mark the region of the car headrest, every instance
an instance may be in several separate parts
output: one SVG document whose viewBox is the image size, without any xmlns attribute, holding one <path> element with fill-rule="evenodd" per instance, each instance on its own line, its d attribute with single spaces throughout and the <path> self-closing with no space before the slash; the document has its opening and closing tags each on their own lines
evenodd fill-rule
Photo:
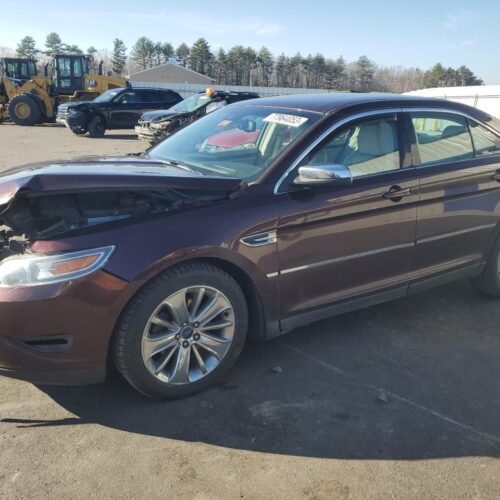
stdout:
<svg viewBox="0 0 500 500">
<path fill-rule="evenodd" d="M 466 132 L 467 130 L 465 126 L 463 125 L 450 125 L 445 128 L 442 133 L 442 138 L 444 139 L 459 135 Z"/>
<path fill-rule="evenodd" d="M 388 122 L 374 122 L 361 125 L 358 133 L 357 142 L 357 152 L 363 154 L 373 156 L 380 156 L 394 151 L 397 149 L 395 139 L 395 135 L 394 130 Z"/>
</svg>

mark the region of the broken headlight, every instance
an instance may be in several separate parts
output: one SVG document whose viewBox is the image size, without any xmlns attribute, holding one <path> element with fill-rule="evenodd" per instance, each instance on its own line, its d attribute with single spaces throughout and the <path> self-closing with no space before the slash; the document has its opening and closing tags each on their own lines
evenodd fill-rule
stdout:
<svg viewBox="0 0 500 500">
<path fill-rule="evenodd" d="M 58 283 L 77 279 L 93 273 L 105 265 L 114 250 L 114 246 L 52 255 L 35 254 L 5 258 L 0 264 L 0 286 L 7 287 L 24 287 Z"/>
<path fill-rule="evenodd" d="M 151 123 L 150 127 L 153 129 L 163 129 L 167 127 L 170 122 L 169 120 L 165 120 L 167 121 L 157 122 L 151 122 Z"/>
</svg>

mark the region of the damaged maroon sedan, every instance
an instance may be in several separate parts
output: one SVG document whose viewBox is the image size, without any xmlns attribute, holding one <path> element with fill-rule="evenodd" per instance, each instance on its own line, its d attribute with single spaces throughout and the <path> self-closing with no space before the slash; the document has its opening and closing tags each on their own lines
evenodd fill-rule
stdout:
<svg viewBox="0 0 500 500">
<path fill-rule="evenodd" d="M 377 94 L 329 94 L 314 96 L 288 96 L 247 101 L 223 108 L 180 130 L 142 155 L 40 164 L 7 171 L 0 180 L 0 373 L 43 383 L 87 383 L 103 381 L 110 361 L 137 390 L 154 397 L 182 397 L 209 386 L 230 368 L 238 357 L 248 336 L 268 339 L 308 322 L 396 298 L 455 279 L 470 277 L 480 290 L 500 296 L 500 189 L 500 134 L 497 120 L 476 109 L 446 101 Z M 224 147 L 214 147 L 212 138 L 244 135 L 245 141 L 224 141 Z"/>
</svg>

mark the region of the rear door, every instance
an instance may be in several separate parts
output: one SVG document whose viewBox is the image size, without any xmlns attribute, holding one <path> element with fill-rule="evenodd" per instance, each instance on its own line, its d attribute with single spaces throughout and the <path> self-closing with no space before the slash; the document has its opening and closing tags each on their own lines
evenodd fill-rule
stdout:
<svg viewBox="0 0 500 500">
<path fill-rule="evenodd" d="M 413 127 L 416 145 L 414 162 L 420 174 L 420 202 L 417 213 L 417 232 L 415 253 L 410 272 L 412 281 L 453 272 L 471 272 L 480 265 L 486 248 L 499 218 L 500 140 L 491 130 L 458 113 L 434 111 L 409 111 L 409 122 Z M 412 288 L 418 288 L 418 284 L 413 284 Z"/>
<path fill-rule="evenodd" d="M 385 299 L 406 294 L 409 267 L 413 253 L 416 225 L 416 207 L 418 199 L 418 174 L 411 164 L 405 127 L 401 112 L 382 112 L 354 120 L 335 130 L 297 165 L 340 164 L 349 167 L 353 176 L 353 183 L 349 186 L 326 185 L 296 190 L 291 185 L 280 194 L 278 200 L 278 233 L 280 307 L 285 329 L 287 320 L 300 312 L 316 314 L 315 309 L 349 299 L 370 295 L 378 292 L 386 294 Z"/>
</svg>

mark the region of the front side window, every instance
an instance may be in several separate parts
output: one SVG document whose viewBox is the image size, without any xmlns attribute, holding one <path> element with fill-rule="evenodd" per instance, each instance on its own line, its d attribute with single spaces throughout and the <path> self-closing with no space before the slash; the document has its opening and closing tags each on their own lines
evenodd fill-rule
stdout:
<svg viewBox="0 0 500 500">
<path fill-rule="evenodd" d="M 134 92 L 125 92 L 120 95 L 116 100 L 117 103 L 124 104 L 135 103 L 136 101 L 136 96 Z"/>
<path fill-rule="evenodd" d="M 445 162 L 470 158 L 474 157 L 472 142 L 466 118 L 461 116 L 450 113 L 428 112 L 412 112 L 410 114 L 416 136 L 420 154 L 421 166 L 430 165 Z"/>
<path fill-rule="evenodd" d="M 318 113 L 306 112 L 298 110 L 259 106 L 235 106 L 224 106 L 181 129 L 146 152 L 150 158 L 179 163 L 208 176 L 220 176 L 240 178 L 248 182 L 255 180 L 272 164 L 277 157 L 287 149 L 315 123 L 323 116 Z"/>
<path fill-rule="evenodd" d="M 482 156 L 500 153 L 500 138 L 486 128 L 471 120 L 469 120 L 470 129 L 474 146 L 475 154 L 477 156 Z"/>
<path fill-rule="evenodd" d="M 400 159 L 396 120 L 392 118 L 378 118 L 356 123 L 337 132 L 325 143 L 308 155 L 302 165 L 341 165 L 349 167 L 353 178 L 400 169 Z"/>
</svg>

